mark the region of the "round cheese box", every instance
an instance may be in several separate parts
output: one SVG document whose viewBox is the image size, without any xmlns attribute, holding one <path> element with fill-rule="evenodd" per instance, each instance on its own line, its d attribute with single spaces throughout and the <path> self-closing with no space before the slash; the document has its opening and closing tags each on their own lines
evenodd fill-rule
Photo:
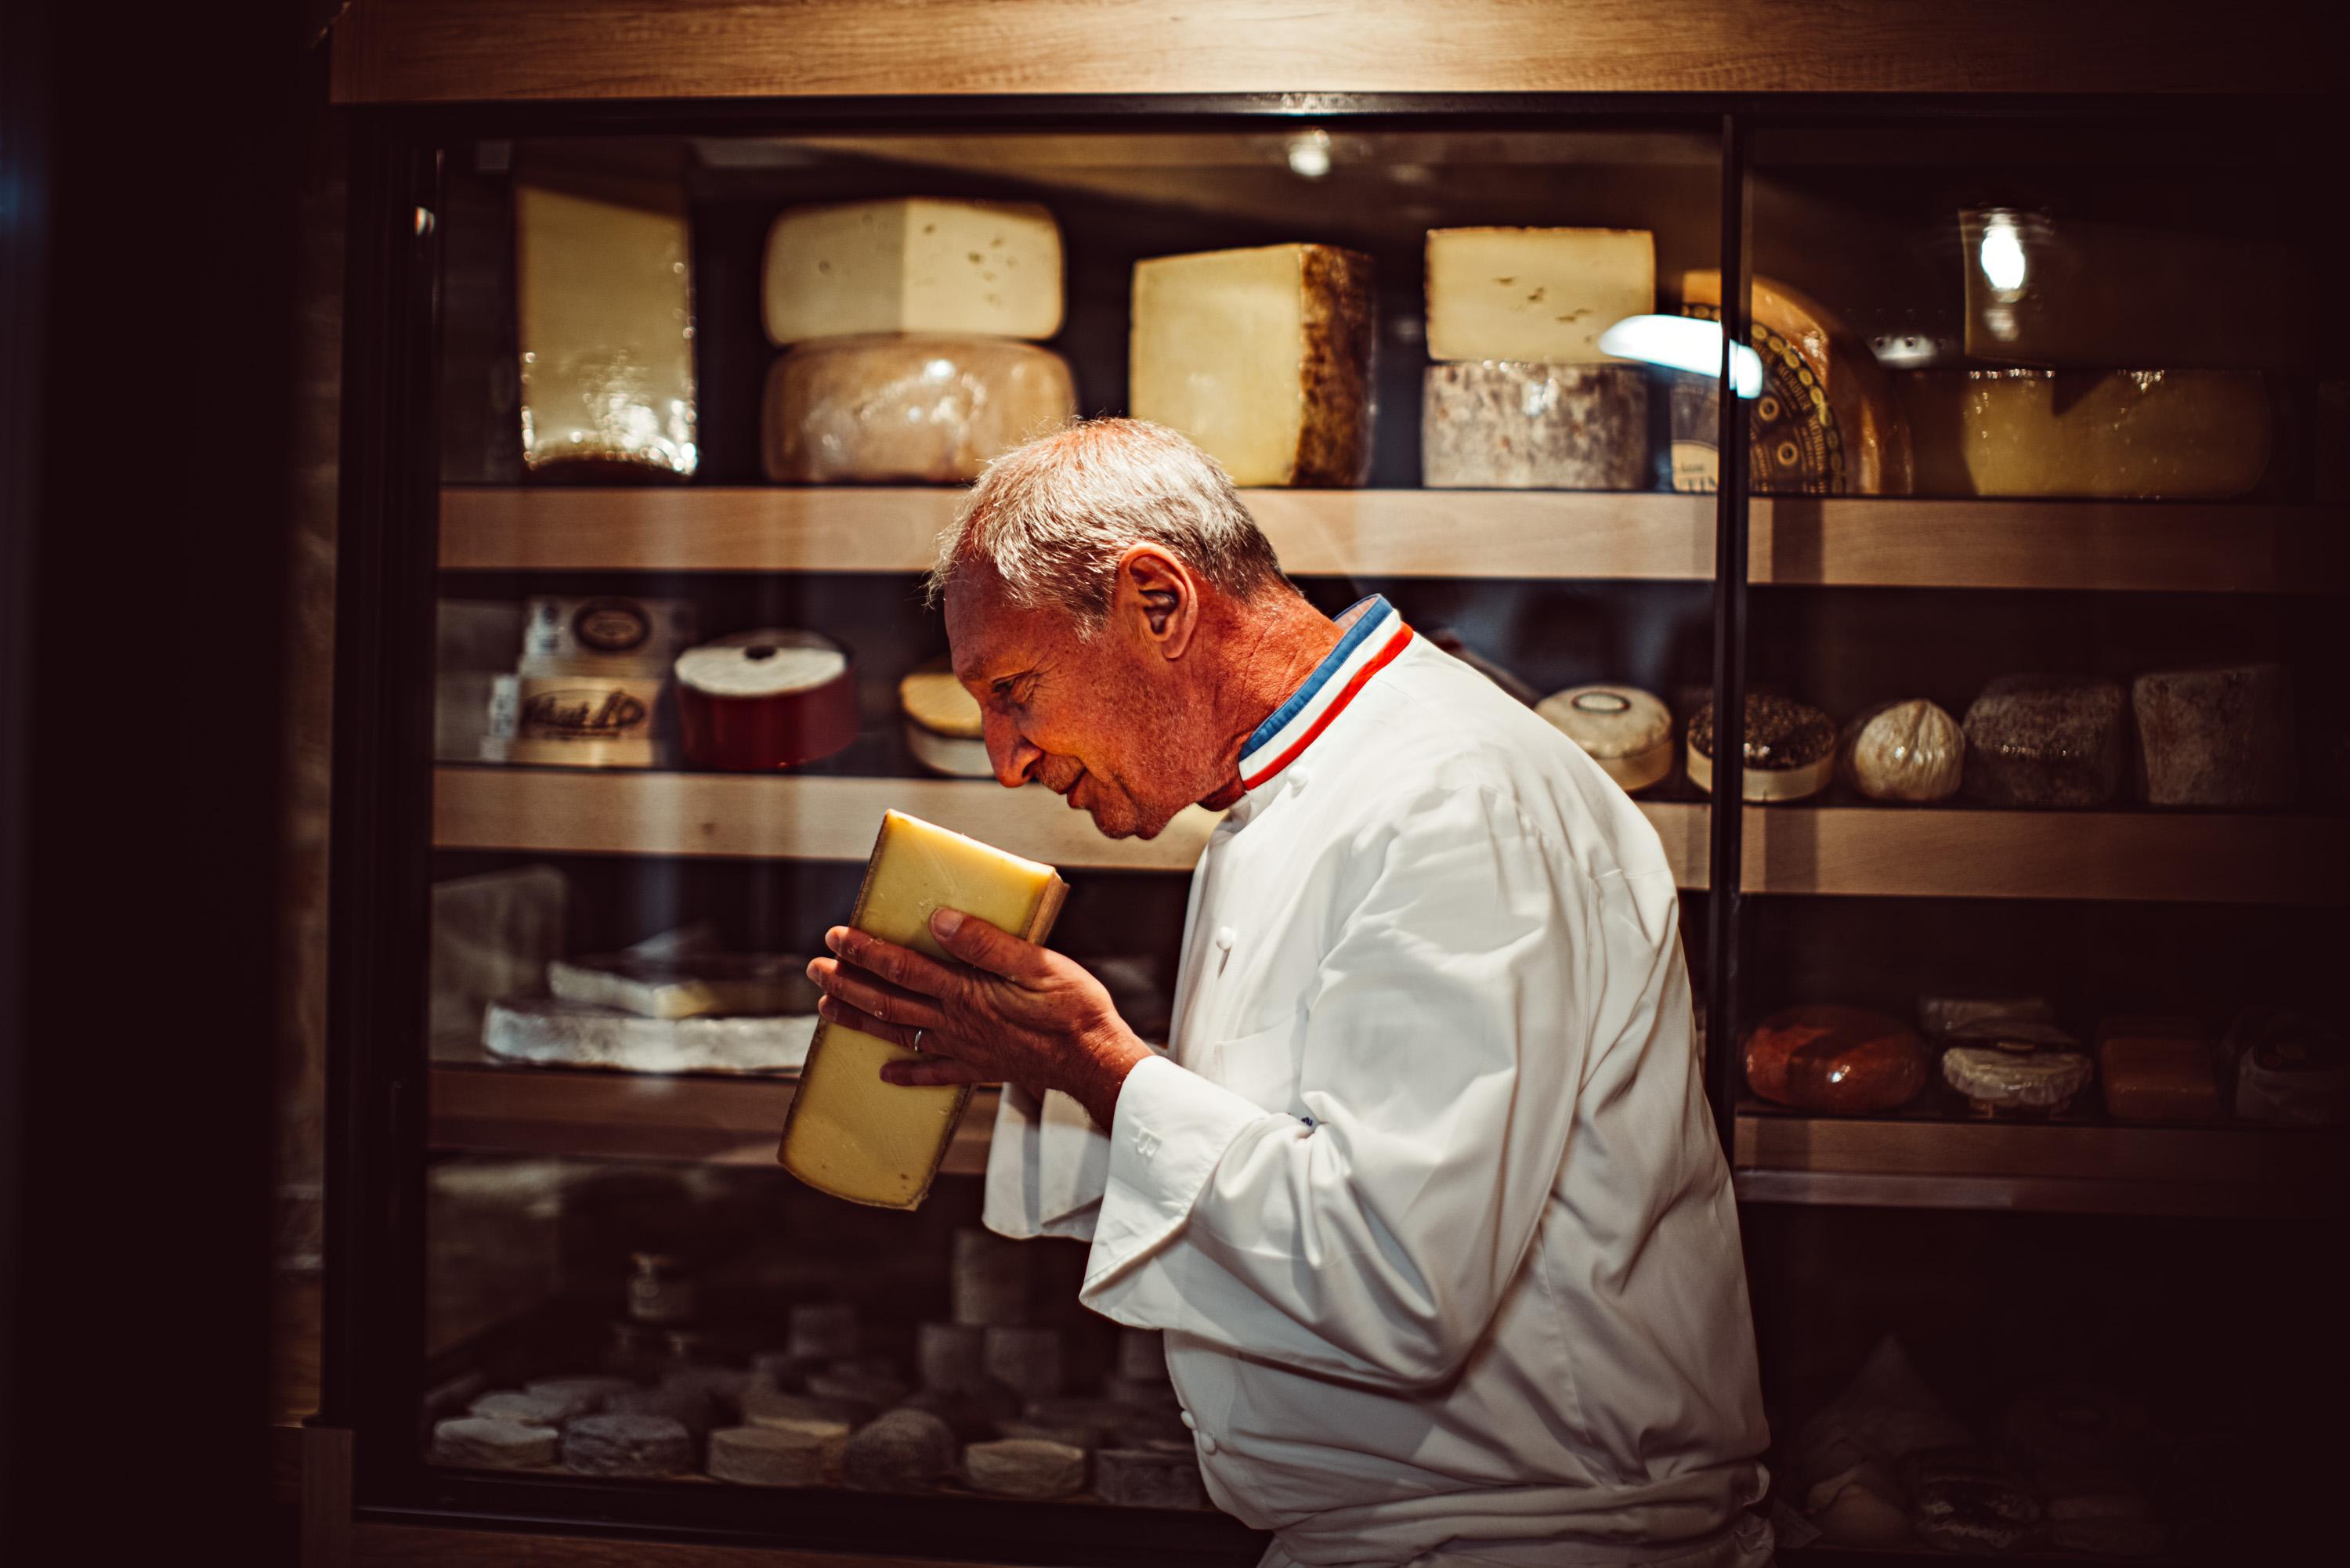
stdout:
<svg viewBox="0 0 2350 1568">
<path fill-rule="evenodd" d="M 770 628 L 741 633 L 686 651 L 675 662 L 684 754 L 693 765 L 735 771 L 772 771 L 814 761 L 842 750 L 856 739 L 858 724 L 857 690 L 847 653 L 825 637 L 803 630 Z"/>
<path fill-rule="evenodd" d="M 1536 704 L 1536 713 L 1575 742 L 1627 792 L 1637 791 L 1665 778 L 1672 764 L 1672 718 L 1665 704 L 1653 695 L 1631 687 L 1599 684 L 1581 686 L 1555 693 Z"/>
<path fill-rule="evenodd" d="M 1835 763 L 1837 735 L 1835 724 L 1819 710 L 1775 695 L 1752 694 L 1747 697 L 1742 789 L 1744 799 L 1751 802 L 1794 801 L 1817 794 L 1832 781 Z M 1711 793 L 1716 741 L 1713 705 L 1707 702 L 1692 715 L 1688 732 L 1688 770 L 1691 784 Z"/>
</svg>

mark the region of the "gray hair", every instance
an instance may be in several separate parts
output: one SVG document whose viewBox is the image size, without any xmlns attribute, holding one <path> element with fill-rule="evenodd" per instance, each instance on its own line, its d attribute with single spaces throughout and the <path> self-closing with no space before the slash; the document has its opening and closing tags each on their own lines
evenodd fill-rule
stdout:
<svg viewBox="0 0 2350 1568">
<path fill-rule="evenodd" d="M 1283 579 L 1276 555 L 1219 465 L 1181 435 L 1161 425 L 1128 419 L 1099 419 L 1033 440 L 991 462 L 940 538 L 937 561 L 926 582 L 927 603 L 938 605 L 959 567 L 983 562 L 1000 577 L 1007 601 L 1017 607 L 1066 609 L 1086 636 L 1100 628 L 1113 599 L 1118 559 L 1134 544 L 1155 544 L 1223 592 L 1246 599 Z"/>
</svg>

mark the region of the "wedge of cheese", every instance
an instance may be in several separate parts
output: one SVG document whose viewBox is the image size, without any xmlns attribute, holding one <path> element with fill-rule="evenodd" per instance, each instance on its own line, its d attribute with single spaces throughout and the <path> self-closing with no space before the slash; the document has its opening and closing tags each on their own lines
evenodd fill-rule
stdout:
<svg viewBox="0 0 2350 1568">
<path fill-rule="evenodd" d="M 1043 339 L 1059 331 L 1063 312 L 1063 254 L 1059 230 L 1049 212 L 1040 205 L 910 198 L 827 204 L 787 209 L 768 232 L 764 260 L 764 317 L 768 337 L 779 347 L 813 339 L 871 333 L 944 333 Z"/>
<path fill-rule="evenodd" d="M 681 192 L 645 182 L 552 173 L 518 179 L 514 191 L 522 428 L 525 468 L 535 472 L 562 463 L 593 463 L 687 479 L 698 467 L 691 239 Z"/>
<path fill-rule="evenodd" d="M 1427 347 L 1436 360 L 1500 360 L 1580 366 L 1612 361 L 1598 347 L 1598 336 L 1623 318 L 1654 313 L 1656 288 L 1653 235 L 1642 230 L 1492 227 L 1430 230 L 1426 237 Z"/>
<path fill-rule="evenodd" d="M 1131 416 L 1173 428 L 1206 452 L 1238 486 L 1355 487 L 1364 483 L 1372 452 L 1373 262 L 1364 254 L 1312 244 L 1156 257 L 1138 263 L 1133 275 L 1128 401 Z"/>
<path fill-rule="evenodd" d="M 784 1129 L 778 1158 L 799 1179 L 835 1197 L 878 1207 L 913 1210 L 926 1195 L 970 1096 L 969 1086 L 906 1087 L 887 1084 L 879 1075 L 885 1063 L 915 1059 L 917 1053 L 877 1037 L 825 1022 L 818 1028 Z M 887 811 L 849 925 L 854 929 L 939 959 L 947 957 L 929 929 L 930 916 L 940 908 L 953 909 L 1035 942 L 1045 940 L 1067 890 L 1052 867 L 1014 856 L 914 817 Z"/>
</svg>

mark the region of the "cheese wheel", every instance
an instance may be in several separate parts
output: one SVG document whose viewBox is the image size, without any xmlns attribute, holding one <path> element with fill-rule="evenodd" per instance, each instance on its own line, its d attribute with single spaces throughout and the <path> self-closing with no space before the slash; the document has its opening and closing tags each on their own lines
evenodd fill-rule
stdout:
<svg viewBox="0 0 2350 1568">
<path fill-rule="evenodd" d="M 686 651 L 675 662 L 684 754 L 697 765 L 739 771 L 769 771 L 796 765 L 835 753 L 855 741 L 858 725 L 858 692 L 847 656 L 838 646 L 813 631 L 771 628 L 736 634 Z"/>
<path fill-rule="evenodd" d="M 856 1490 L 891 1491 L 928 1490 L 952 1470 L 960 1449 L 951 1428 L 938 1417 L 924 1411 L 899 1408 L 882 1415 L 853 1435 L 841 1456 L 844 1482 Z"/>
<path fill-rule="evenodd" d="M 1968 1098 L 1971 1108 L 1981 1115 L 2003 1111 L 2054 1111 L 2064 1109 L 2094 1077 L 2094 1064 L 2088 1055 L 2074 1051 L 2034 1049 L 2018 1051 L 2000 1045 L 1960 1044 L 1943 1051 L 1940 1072 L 1946 1084 Z"/>
<path fill-rule="evenodd" d="M 1992 680 L 1969 708 L 1963 725 L 1968 739 L 1963 787 L 1971 797 L 1991 805 L 2037 807 L 2087 807 L 2111 801 L 2121 783 L 2126 730 L 2125 699 L 2120 686 L 2104 679 L 2020 673 Z"/>
<path fill-rule="evenodd" d="M 1965 734 L 1952 715 L 1928 700 L 1915 699 L 1884 705 L 1861 717 L 1849 727 L 1844 749 L 1845 771 L 1855 787 L 1873 799 L 1927 804 L 1946 799 L 1958 793 L 1963 778 Z"/>
<path fill-rule="evenodd" d="M 1751 802 L 1791 801 L 1817 794 L 1832 781 L 1835 761 L 1836 732 L 1833 722 L 1820 710 L 1774 695 L 1753 693 L 1747 696 L 1742 797 Z M 1693 714 L 1688 731 L 1688 770 L 1690 782 L 1701 789 L 1711 791 L 1715 744 L 1713 704 L 1707 702 Z"/>
<path fill-rule="evenodd" d="M 1649 487 L 1648 375 L 1645 367 L 1631 364 L 1565 365 L 1489 360 L 1430 365 L 1424 373 L 1421 428 L 1422 484 L 1430 488 L 1644 490 Z"/>
<path fill-rule="evenodd" d="M 752 1426 L 714 1430 L 710 1436 L 706 1469 L 712 1478 L 738 1484 L 775 1487 L 807 1487 L 820 1484 L 830 1456 L 825 1440 L 810 1434 L 768 1427 Z"/>
<path fill-rule="evenodd" d="M 528 676 L 587 675 L 665 677 L 676 655 L 695 641 L 696 607 L 690 600 L 606 595 L 588 597 L 539 596 L 527 600 L 518 674 Z"/>
<path fill-rule="evenodd" d="M 871 1409 L 839 1402 L 777 1393 L 770 1388 L 755 1386 L 745 1391 L 741 1402 L 741 1414 L 745 1424 L 776 1429 L 816 1441 L 823 1448 L 827 1463 L 837 1461 L 855 1427 L 874 1415 Z"/>
<path fill-rule="evenodd" d="M 766 477 L 777 483 L 823 484 L 849 483 L 969 483 L 993 461 L 1027 440 L 1064 428 L 1077 416 L 1074 383 L 1067 362 L 1048 349 L 1003 338 L 891 335 L 831 338 L 795 345 L 775 362 L 768 376 L 763 420 L 763 456 Z"/>
<path fill-rule="evenodd" d="M 1017 1412 L 1019 1397 L 1003 1388 L 1004 1403 L 996 1407 L 974 1393 L 925 1387 L 906 1397 L 895 1407 L 922 1411 L 935 1416 L 947 1424 L 960 1443 L 967 1443 L 993 1440 L 1003 1435 L 1000 1429 L 998 1411 Z"/>
<path fill-rule="evenodd" d="M 502 1060 L 533 1064 L 660 1074 L 692 1072 L 756 1074 L 795 1071 L 805 1064 L 817 1024 L 815 1015 L 655 1018 L 559 998 L 526 998 L 492 1002 L 485 1012 L 482 1040 L 489 1054 Z"/>
<path fill-rule="evenodd" d="M 704 1397 L 723 1410 L 738 1409 L 742 1400 L 754 1383 L 764 1383 L 751 1372 L 742 1368 L 701 1365 L 672 1366 L 662 1373 L 660 1386 L 666 1389 L 687 1391 Z"/>
<path fill-rule="evenodd" d="M 1371 456 L 1374 264 L 1368 255 L 1318 244 L 1290 244 L 1152 258 L 1137 263 L 1133 273 L 1128 405 L 1132 417 L 1170 427 L 1199 445 L 1238 486 L 1355 487 L 1365 482 Z"/>
<path fill-rule="evenodd" d="M 1094 1455 L 1095 1490 L 1103 1502 L 1117 1506 L 1170 1509 L 1204 1509 L 1211 1506 L 1201 1476 L 1196 1456 L 1187 1449 L 1102 1449 Z"/>
<path fill-rule="evenodd" d="M 473 1401 L 467 1414 L 491 1420 L 513 1422 L 526 1426 L 555 1428 L 577 1416 L 589 1413 L 601 1396 L 591 1398 L 509 1390 L 484 1394 Z"/>
<path fill-rule="evenodd" d="M 814 1014 L 816 991 L 806 976 L 806 959 L 791 955 L 699 952 L 672 957 L 627 952 L 551 961 L 546 972 L 548 990 L 560 1000 L 664 1021 L 713 1015 Z"/>
<path fill-rule="evenodd" d="M 2275 443 L 2271 396 L 2262 376 L 2249 372 L 2183 369 L 2055 371 L 2021 369 L 1919 371 L 1898 379 L 1915 450 L 1918 493 L 1951 496 L 2220 499 L 2247 495 L 2260 487 Z"/>
<path fill-rule="evenodd" d="M 434 1426 L 432 1456 L 435 1464 L 489 1469 L 524 1469 L 553 1464 L 561 1437 L 553 1427 L 525 1424 L 518 1420 L 470 1416 L 442 1420 Z"/>
<path fill-rule="evenodd" d="M 902 677 L 899 686 L 899 706 L 907 720 L 940 736 L 975 739 L 983 735 L 983 713 L 978 702 L 942 659 L 928 663 Z"/>
<path fill-rule="evenodd" d="M 1669 709 L 1656 696 L 1631 687 L 1600 684 L 1575 687 L 1552 694 L 1535 705 L 1536 713 L 1577 743 L 1626 791 L 1636 791 L 1662 780 L 1670 771 L 1672 761 L 1672 720 Z"/>
<path fill-rule="evenodd" d="M 694 1467 L 695 1438 L 685 1425 L 673 1417 L 650 1414 L 610 1413 L 584 1417 L 572 1423 L 561 1436 L 561 1461 L 567 1468 L 582 1474 L 619 1478 L 658 1478 L 689 1473 Z"/>
<path fill-rule="evenodd" d="M 1133 1416 L 1132 1408 L 1102 1397 L 1063 1397 L 1030 1401 L 1024 1411 L 1024 1420 L 1031 1425 L 1058 1432 L 1077 1446 L 1092 1449 L 1110 1446 L 1120 1426 Z M 1004 1427 L 1005 1436 L 1016 1436 L 1008 1422 Z M 1068 1438 L 1067 1433 L 1082 1434 L 1080 1438 Z"/>
<path fill-rule="evenodd" d="M 2116 1120 L 2163 1124 L 2199 1123 L 2210 1120 L 2219 1109 L 2219 1092 L 2212 1051 L 2199 1037 L 2140 1033 L 2124 1031 L 2105 1034 L 2098 1044 L 2097 1067 L 2107 1111 Z"/>
<path fill-rule="evenodd" d="M 1612 358 L 1598 347 L 1599 335 L 1626 317 L 1653 314 L 1657 294 L 1653 234 L 1643 230 L 1481 227 L 1429 230 L 1426 238 L 1426 337 L 1430 358 L 1440 360 L 1512 360 L 1576 366 L 1607 363 Z"/>
<path fill-rule="evenodd" d="M 1064 1372 L 1063 1339 L 1059 1329 L 1001 1325 L 985 1329 L 984 1359 L 988 1375 L 1017 1391 L 1024 1399 L 1046 1398 L 1061 1393 Z"/>
<path fill-rule="evenodd" d="M 811 1397 L 848 1401 L 883 1410 L 897 1405 L 912 1391 L 892 1373 L 858 1363 L 847 1363 L 811 1374 L 806 1380 L 806 1394 Z"/>
<path fill-rule="evenodd" d="M 1081 1490 L 1085 1483 L 1086 1452 L 1082 1448 L 1039 1440 L 1013 1438 L 976 1444 L 964 1450 L 964 1476 L 973 1490 L 996 1495 L 1029 1499 L 1050 1499 Z"/>
<path fill-rule="evenodd" d="M 1743 1068 L 1751 1089 L 1765 1100 L 1803 1109 L 1837 1114 L 1869 1114 L 1893 1109 L 1914 1098 L 1927 1083 L 1926 1051 L 1918 1036 L 1897 1020 L 1856 1008 L 1814 1004 L 1788 1009 L 1765 1019 L 1747 1033 Z"/>
<path fill-rule="evenodd" d="M 1058 226 L 1046 208 L 1028 202 L 987 202 L 916 197 L 800 206 L 784 211 L 769 230 L 764 261 L 764 320 L 770 339 L 779 347 L 813 339 L 881 333 L 931 333 L 1042 339 L 1058 332 L 1063 317 L 1063 251 Z"/>
<path fill-rule="evenodd" d="M 2137 678 L 2131 688 L 2144 799 L 2156 806 L 2264 807 L 2291 804 L 2297 784 L 2292 674 L 2281 664 L 2258 664 L 2230 668 L 2147 673 Z"/>
<path fill-rule="evenodd" d="M 909 720 L 901 726 L 909 752 L 918 763 L 934 773 L 951 777 L 972 778 L 994 778 L 994 766 L 983 741 L 941 735 Z"/>
</svg>

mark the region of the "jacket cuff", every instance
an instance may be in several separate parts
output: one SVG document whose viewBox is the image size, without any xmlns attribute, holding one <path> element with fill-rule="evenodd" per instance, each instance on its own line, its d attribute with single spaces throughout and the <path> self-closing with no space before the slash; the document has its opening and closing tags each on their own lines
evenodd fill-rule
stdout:
<svg viewBox="0 0 2350 1568">
<path fill-rule="evenodd" d="M 1134 1065 L 1121 1086 L 1109 1137 L 1107 1180 L 1100 1206 L 1081 1301 L 1109 1316 L 1135 1277 L 1135 1271 L 1179 1232 L 1225 1151 L 1247 1127 L 1278 1115 L 1164 1058 L 1153 1056 Z"/>
</svg>

